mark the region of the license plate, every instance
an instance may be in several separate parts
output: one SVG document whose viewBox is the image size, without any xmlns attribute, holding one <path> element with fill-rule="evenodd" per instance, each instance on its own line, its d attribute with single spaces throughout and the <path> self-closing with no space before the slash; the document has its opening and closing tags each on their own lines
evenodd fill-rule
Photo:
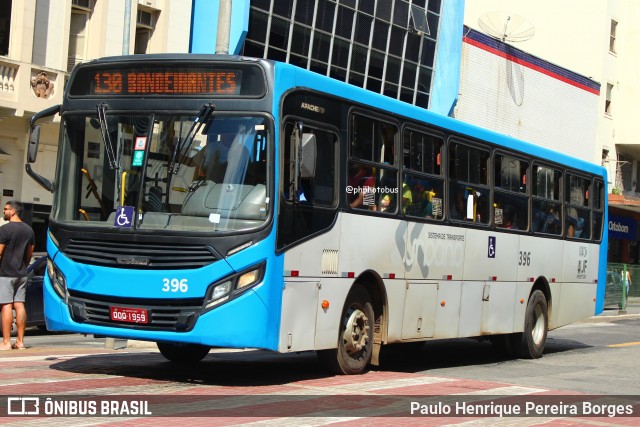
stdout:
<svg viewBox="0 0 640 427">
<path fill-rule="evenodd" d="M 110 316 L 112 321 L 124 322 L 131 323 L 140 323 L 145 324 L 149 322 L 149 318 L 148 313 L 146 309 L 135 308 L 131 308 L 115 307 L 111 306 L 110 309 Z"/>
</svg>

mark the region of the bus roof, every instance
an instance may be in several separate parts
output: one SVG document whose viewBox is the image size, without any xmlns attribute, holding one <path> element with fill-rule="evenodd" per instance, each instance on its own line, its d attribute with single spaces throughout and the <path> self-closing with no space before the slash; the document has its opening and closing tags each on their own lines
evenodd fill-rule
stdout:
<svg viewBox="0 0 640 427">
<path fill-rule="evenodd" d="M 295 82 L 291 86 L 303 87 L 347 99 L 355 100 L 359 103 L 384 111 L 388 111 L 415 120 L 436 126 L 466 136 L 509 148 L 527 154 L 542 158 L 552 162 L 567 166 L 604 177 L 606 182 L 606 169 L 599 165 L 580 159 L 503 134 L 476 126 L 456 119 L 379 94 L 288 64 L 276 63 L 276 70 L 280 69 L 287 70 L 294 73 Z"/>
<path fill-rule="evenodd" d="M 77 67 L 106 65 L 118 63 L 123 64 L 134 62 L 184 61 L 197 62 L 220 61 L 254 63 L 260 62 L 276 68 L 276 72 L 293 80 L 287 85 L 287 89 L 296 87 L 309 89 L 346 99 L 355 100 L 359 103 L 384 111 L 388 111 L 418 121 L 433 125 L 463 135 L 482 140 L 577 169 L 606 178 L 606 169 L 599 165 L 569 156 L 565 154 L 461 121 L 377 93 L 289 64 L 269 60 L 230 55 L 208 54 L 165 53 L 159 54 L 116 56 L 100 58 L 82 64 Z"/>
</svg>

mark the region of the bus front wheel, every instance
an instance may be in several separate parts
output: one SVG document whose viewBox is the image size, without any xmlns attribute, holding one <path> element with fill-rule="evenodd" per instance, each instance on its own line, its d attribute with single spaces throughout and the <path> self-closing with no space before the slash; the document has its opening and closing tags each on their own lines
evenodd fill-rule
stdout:
<svg viewBox="0 0 640 427">
<path fill-rule="evenodd" d="M 365 372 L 371 360 L 373 345 L 374 312 L 370 296 L 364 287 L 360 285 L 354 285 L 348 295 L 342 314 L 339 332 L 337 349 L 319 351 L 318 356 L 321 363 L 333 373 L 345 375 L 359 374 Z"/>
<path fill-rule="evenodd" d="M 520 357 L 525 358 L 540 358 L 543 353 L 546 341 L 548 329 L 548 307 L 546 299 L 542 291 L 536 290 L 530 295 L 525 314 L 524 333 L 519 333 L 514 335 L 514 347 Z"/>
<path fill-rule="evenodd" d="M 162 356 L 172 362 L 184 363 L 200 362 L 209 352 L 210 348 L 205 346 L 194 344 L 172 343 L 157 342 L 157 346 Z"/>
</svg>

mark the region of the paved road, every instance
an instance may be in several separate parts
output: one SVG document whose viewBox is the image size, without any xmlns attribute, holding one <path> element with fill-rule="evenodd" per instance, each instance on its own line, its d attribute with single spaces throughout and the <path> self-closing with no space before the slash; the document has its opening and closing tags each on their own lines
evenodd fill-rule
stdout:
<svg viewBox="0 0 640 427">
<path fill-rule="evenodd" d="M 602 411 L 626 411 L 628 401 L 584 394 L 576 390 L 575 383 L 566 382 L 573 387 L 549 386 L 551 377 L 564 375 L 568 368 L 561 367 L 539 376 L 529 363 L 559 366 L 554 356 L 577 355 L 597 367 L 601 362 L 589 355 L 590 349 L 606 349 L 609 341 L 616 342 L 629 336 L 605 333 L 609 338 L 599 338 L 585 331 L 613 329 L 588 323 L 558 330 L 550 339 L 550 352 L 539 361 L 511 361 L 503 363 L 484 352 L 486 346 L 461 340 L 432 347 L 430 343 L 419 353 L 432 355 L 435 348 L 443 354 L 425 370 L 416 369 L 401 356 L 387 356 L 391 363 L 383 369 L 358 376 L 328 376 L 318 368 L 313 354 L 282 356 L 257 351 L 235 352 L 216 349 L 199 365 L 177 366 L 164 360 L 157 351 L 145 346 L 123 350 L 106 350 L 95 343 L 79 347 L 71 336 L 69 345 L 34 347 L 24 351 L 13 351 L 0 353 L 0 414 L 5 414 L 9 396 L 39 396 L 41 410 L 45 411 L 46 397 L 59 406 L 49 406 L 59 413 L 69 414 L 70 402 L 64 403 L 65 397 L 76 402 L 76 409 L 96 412 L 92 417 L 44 417 L 0 416 L 0 422 L 14 425 L 171 425 L 175 424 L 277 426 L 285 425 L 334 426 L 388 425 L 523 426 L 597 426 L 640 425 L 640 406 L 632 407 L 634 417 L 565 417 L 562 411 L 598 408 Z M 530 404 L 529 415 L 544 412 L 538 417 L 503 417 L 458 416 L 484 410 L 495 415 L 502 411 L 526 410 Z M 105 401 L 107 413 L 126 415 L 118 418 L 100 416 Z M 428 412 L 439 416 L 410 416 L 413 404 L 415 413 Z M 489 362 L 469 363 L 479 357 L 489 358 Z M 497 372 L 504 374 L 496 381 Z"/>
</svg>

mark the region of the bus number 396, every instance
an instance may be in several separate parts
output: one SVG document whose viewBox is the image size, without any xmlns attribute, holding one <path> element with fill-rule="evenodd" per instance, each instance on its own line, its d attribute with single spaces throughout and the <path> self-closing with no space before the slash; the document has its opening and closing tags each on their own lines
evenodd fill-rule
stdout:
<svg viewBox="0 0 640 427">
<path fill-rule="evenodd" d="M 188 290 L 188 283 L 186 278 L 180 279 L 174 278 L 168 279 L 170 278 L 163 278 L 163 284 L 162 291 L 167 292 L 178 293 L 176 292 L 186 293 Z"/>
<path fill-rule="evenodd" d="M 522 266 L 529 266 L 531 261 L 531 252 L 524 251 L 520 251 L 519 254 L 519 265 Z"/>
</svg>

